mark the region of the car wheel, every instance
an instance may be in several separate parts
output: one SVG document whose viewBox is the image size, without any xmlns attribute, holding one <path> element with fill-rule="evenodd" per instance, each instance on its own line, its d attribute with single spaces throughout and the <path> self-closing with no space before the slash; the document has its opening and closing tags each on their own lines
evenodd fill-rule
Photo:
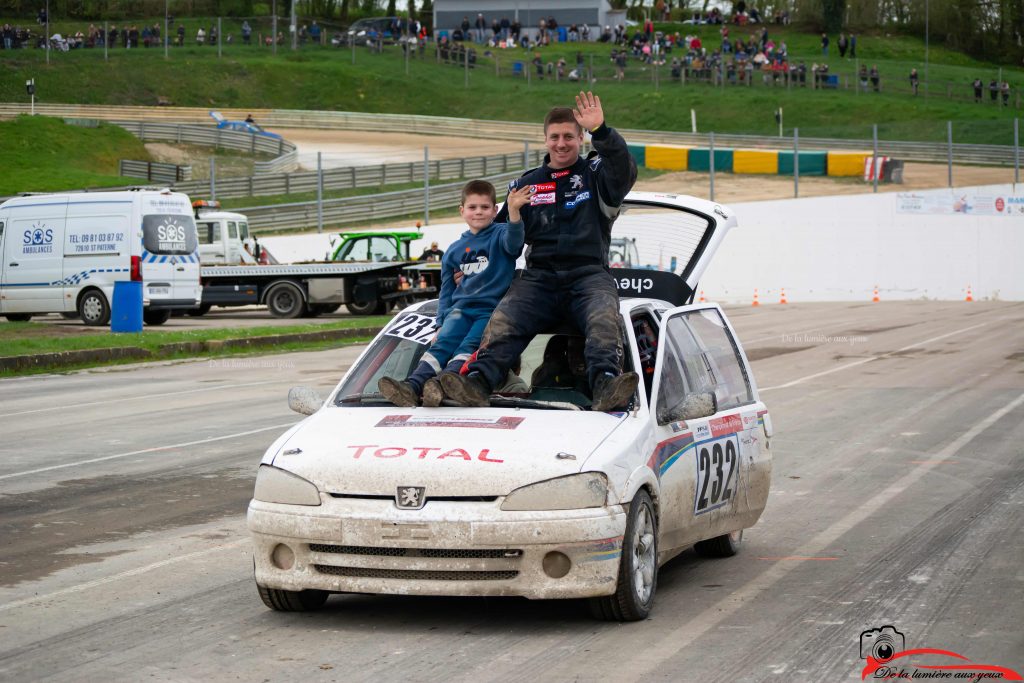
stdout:
<svg viewBox="0 0 1024 683">
<path fill-rule="evenodd" d="M 84 293 L 79 300 L 78 311 L 80 317 L 85 325 L 90 326 L 103 326 L 109 324 L 111 312 L 109 304 L 105 296 L 101 291 L 93 289 Z"/>
<path fill-rule="evenodd" d="M 279 318 L 295 318 L 300 317 L 306 312 L 306 307 L 302 292 L 299 286 L 290 282 L 283 282 L 273 286 L 266 295 L 265 302 L 272 316 Z"/>
<path fill-rule="evenodd" d="M 640 490 L 631 503 L 622 548 L 616 593 L 591 599 L 590 604 L 593 615 L 598 618 L 611 621 L 636 621 L 644 619 L 649 615 L 656 593 L 658 566 L 657 541 L 657 521 L 650 496 L 645 490 Z"/>
<path fill-rule="evenodd" d="M 209 304 L 203 304 L 196 308 L 187 310 L 186 314 L 190 316 L 199 317 L 204 315 L 209 312 L 212 306 Z"/>
<path fill-rule="evenodd" d="M 368 302 L 352 302 L 345 304 L 348 311 L 354 315 L 365 315 L 382 314 L 386 312 L 386 303 L 383 301 L 376 300 Z"/>
<path fill-rule="evenodd" d="M 164 310 L 153 310 L 147 309 L 143 311 L 143 319 L 145 324 L 155 326 L 164 324 L 170 319 L 172 311 L 168 309 Z"/>
<path fill-rule="evenodd" d="M 31 314 L 6 314 L 7 320 L 11 322 L 27 322 L 32 318 Z"/>
<path fill-rule="evenodd" d="M 697 543 L 693 546 L 697 554 L 703 557 L 716 558 L 732 557 L 738 553 L 740 546 L 742 542 L 743 530 L 739 530 Z"/>
<path fill-rule="evenodd" d="M 288 612 L 309 611 L 318 609 L 323 606 L 329 596 L 328 591 L 318 590 L 308 590 L 296 591 L 268 588 L 257 584 L 259 594 L 264 604 L 269 608 L 276 611 Z"/>
</svg>

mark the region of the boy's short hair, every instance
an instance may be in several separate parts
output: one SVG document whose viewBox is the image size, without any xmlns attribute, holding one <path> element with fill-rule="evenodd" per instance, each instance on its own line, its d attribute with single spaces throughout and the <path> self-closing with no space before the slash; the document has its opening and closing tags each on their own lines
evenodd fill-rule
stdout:
<svg viewBox="0 0 1024 683">
<path fill-rule="evenodd" d="M 496 204 L 496 191 L 494 186 L 490 182 L 482 180 L 474 180 L 469 182 L 463 187 L 461 196 L 460 205 L 464 205 L 468 195 L 480 195 L 489 197 L 492 204 Z"/>
<path fill-rule="evenodd" d="M 576 120 L 573 109 L 566 107 L 554 107 L 547 114 L 544 121 L 544 132 L 546 133 L 550 124 L 568 123 L 575 124 L 581 132 L 583 130 Z"/>
</svg>

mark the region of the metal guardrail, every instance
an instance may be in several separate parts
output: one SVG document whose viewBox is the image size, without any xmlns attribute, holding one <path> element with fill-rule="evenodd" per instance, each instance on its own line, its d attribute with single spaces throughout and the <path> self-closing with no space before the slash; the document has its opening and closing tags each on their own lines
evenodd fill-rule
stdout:
<svg viewBox="0 0 1024 683">
<path fill-rule="evenodd" d="M 120 159 L 119 164 L 119 176 L 142 178 L 148 181 L 171 184 L 191 180 L 192 166 L 147 161 Z"/>
<path fill-rule="evenodd" d="M 412 133 L 493 139 L 541 141 L 541 124 L 411 115 L 271 109 L 267 110 L 224 110 L 225 116 L 242 116 L 250 112 L 264 126 Z M 208 110 L 196 108 L 154 107 L 120 107 L 96 105 L 57 105 L 35 104 L 39 114 L 63 117 L 96 118 L 111 120 L 131 120 L 193 122 L 208 120 Z M 948 160 L 947 144 L 943 142 L 908 142 L 879 140 L 879 153 L 907 161 L 944 162 Z M 953 163 L 1013 166 L 1015 153 L 1014 146 L 953 143 Z M 709 135 L 632 129 L 619 129 L 628 141 L 634 143 L 662 143 L 706 147 Z M 766 136 L 715 134 L 716 145 L 724 147 L 792 149 L 792 139 Z M 868 150 L 872 148 L 872 141 L 828 138 L 802 138 L 800 144 L 802 149 Z M 0 104 L 0 118 L 28 112 L 28 104 Z"/>
<path fill-rule="evenodd" d="M 324 225 L 335 225 L 354 222 L 363 222 L 416 214 L 424 210 L 424 189 L 407 190 L 329 200 L 322 202 L 322 216 Z M 250 229 L 289 229 L 316 226 L 318 222 L 318 212 L 317 201 L 308 202 L 239 208 L 231 210 L 247 215 Z M 461 199 L 462 182 L 458 182 L 429 187 L 429 206 L 431 210 L 449 208 L 458 204 Z M 519 176 L 521 170 L 489 176 L 485 179 L 499 186 Z"/>
</svg>

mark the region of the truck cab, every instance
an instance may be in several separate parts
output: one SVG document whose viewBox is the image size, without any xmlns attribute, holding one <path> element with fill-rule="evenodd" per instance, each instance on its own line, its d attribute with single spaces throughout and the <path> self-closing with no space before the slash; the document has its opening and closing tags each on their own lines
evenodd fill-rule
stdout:
<svg viewBox="0 0 1024 683">
<path fill-rule="evenodd" d="M 220 203 L 197 199 L 193 204 L 196 226 L 198 231 L 201 265 L 224 265 L 255 264 L 259 262 L 255 252 L 256 240 L 249 234 L 248 221 L 246 215 L 220 210 Z"/>
</svg>

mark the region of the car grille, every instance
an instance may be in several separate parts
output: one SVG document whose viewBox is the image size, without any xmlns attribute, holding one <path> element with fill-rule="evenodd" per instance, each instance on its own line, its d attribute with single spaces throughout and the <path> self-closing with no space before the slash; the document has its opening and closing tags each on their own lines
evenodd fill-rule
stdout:
<svg viewBox="0 0 1024 683">
<path fill-rule="evenodd" d="M 321 544 L 310 544 L 309 548 L 312 552 L 356 555 L 419 558 L 479 559 L 514 559 L 522 556 L 522 551 L 517 549 L 434 549 L 355 546 L 344 546 Z"/>
<path fill-rule="evenodd" d="M 319 572 L 332 575 L 362 578 L 403 579 L 438 581 L 471 581 L 508 580 L 516 578 L 519 572 L 514 570 L 467 571 L 421 570 L 384 569 L 353 567 L 341 567 L 317 564 L 313 567 Z"/>
</svg>

